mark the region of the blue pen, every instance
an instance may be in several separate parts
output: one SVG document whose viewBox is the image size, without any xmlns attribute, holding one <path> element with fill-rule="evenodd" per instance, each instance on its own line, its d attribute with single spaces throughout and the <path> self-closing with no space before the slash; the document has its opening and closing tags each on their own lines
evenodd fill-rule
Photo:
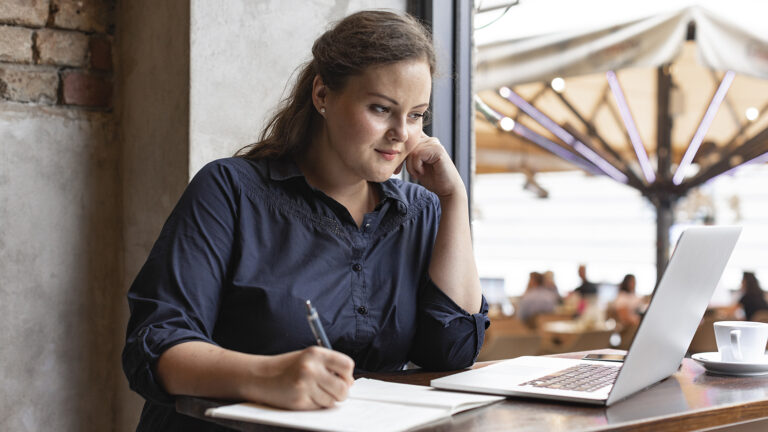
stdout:
<svg viewBox="0 0 768 432">
<path fill-rule="evenodd" d="M 310 300 L 306 300 L 307 314 L 307 319 L 313 334 L 314 334 L 316 341 L 318 345 L 330 349 L 332 349 L 331 345 L 328 339 L 320 320 L 316 310 L 311 304 Z"/>
</svg>

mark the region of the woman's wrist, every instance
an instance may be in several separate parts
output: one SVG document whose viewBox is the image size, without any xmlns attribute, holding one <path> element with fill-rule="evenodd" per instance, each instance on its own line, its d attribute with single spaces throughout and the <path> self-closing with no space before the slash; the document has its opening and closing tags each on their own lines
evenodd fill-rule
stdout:
<svg viewBox="0 0 768 432">
<path fill-rule="evenodd" d="M 468 199 L 467 192 L 462 182 L 460 186 L 456 187 L 449 193 L 438 195 L 438 198 L 441 204 L 441 206 L 444 210 L 448 208 L 457 206 L 466 207 L 468 206 Z"/>
</svg>

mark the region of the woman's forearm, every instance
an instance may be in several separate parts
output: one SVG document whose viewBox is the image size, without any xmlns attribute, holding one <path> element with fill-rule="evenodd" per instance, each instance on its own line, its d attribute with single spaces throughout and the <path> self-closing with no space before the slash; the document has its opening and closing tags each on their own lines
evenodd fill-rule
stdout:
<svg viewBox="0 0 768 432">
<path fill-rule="evenodd" d="M 462 187 L 459 192 L 448 196 L 440 197 L 442 213 L 431 260 L 429 270 L 430 277 L 440 289 L 468 313 L 478 313 L 481 306 L 481 291 L 478 274 L 473 252 L 468 210 L 468 199 L 465 191 Z"/>
<path fill-rule="evenodd" d="M 338 352 L 314 346 L 298 351 L 272 356 L 246 354 L 228 350 L 205 342 L 193 341 L 173 346 L 163 353 L 157 362 L 156 370 L 160 383 L 168 393 L 258 402 L 288 409 L 314 409 L 332 406 L 334 402 L 345 399 L 349 388 L 353 382 L 354 363 L 351 358 Z"/>
<path fill-rule="evenodd" d="M 239 400 L 245 398 L 244 384 L 258 385 L 274 373 L 270 357 L 245 354 L 229 350 L 204 342 L 192 341 L 173 346 L 163 353 L 156 364 L 156 371 L 160 382 L 167 392 L 177 395 L 181 394 Z"/>
</svg>

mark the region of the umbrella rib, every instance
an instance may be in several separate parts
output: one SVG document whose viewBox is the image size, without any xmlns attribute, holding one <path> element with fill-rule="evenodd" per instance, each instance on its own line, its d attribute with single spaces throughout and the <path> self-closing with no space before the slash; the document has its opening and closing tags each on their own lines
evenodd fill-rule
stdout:
<svg viewBox="0 0 768 432">
<path fill-rule="evenodd" d="M 738 138 L 743 136 L 748 127 L 760 120 L 764 114 L 768 109 L 768 103 L 764 104 L 759 111 L 759 117 L 753 120 L 748 120 L 741 124 L 739 130 L 726 142 L 728 143 L 723 146 L 723 150 L 722 154 L 732 150 Z"/>
<path fill-rule="evenodd" d="M 630 183 L 634 183 L 633 186 L 637 187 L 642 185 L 642 181 L 621 156 L 621 155 L 606 142 L 598 132 L 594 125 L 586 120 L 582 115 L 561 92 L 554 92 L 566 107 L 576 116 L 587 129 L 589 134 L 597 139 L 603 150 L 607 152 L 619 162 L 620 166 L 613 165 L 628 177 Z M 580 138 L 580 140 L 589 146 L 589 143 L 585 140 Z"/>
<path fill-rule="evenodd" d="M 622 89 L 617 77 L 614 71 L 607 71 L 606 76 L 609 84 L 620 112 L 624 125 L 627 131 L 642 171 L 645 177 L 646 181 L 650 184 L 654 182 L 656 177 L 652 167 L 646 150 L 642 142 L 640 135 L 633 118 Z"/>
<path fill-rule="evenodd" d="M 507 87 L 502 87 L 499 91 L 500 95 L 512 103 L 534 120 L 580 154 L 580 156 L 587 160 L 604 173 L 610 177 L 622 183 L 628 183 L 628 179 L 626 175 L 612 165 L 601 156 L 577 139 L 549 117 L 512 90 Z"/>
<path fill-rule="evenodd" d="M 622 130 L 626 142 L 631 146 L 631 141 L 628 133 L 621 118 L 621 116 L 614 105 L 609 102 L 608 97 L 608 93 L 604 92 L 601 100 L 603 105 L 605 105 L 610 113 L 617 127 Z M 606 89 L 611 89 L 606 83 Z"/>
<path fill-rule="evenodd" d="M 565 160 L 594 175 L 601 175 L 606 174 L 592 164 L 581 155 L 577 153 L 572 149 L 554 142 L 506 116 L 496 111 L 476 96 L 475 101 L 476 109 L 481 112 L 485 119 L 503 131 L 514 134 L 560 158 Z"/>
<path fill-rule="evenodd" d="M 734 71 L 727 71 L 723 77 L 709 104 L 689 145 L 673 177 L 673 184 L 678 185 L 682 183 L 686 170 L 691 163 L 719 108 L 726 95 L 729 88 L 735 76 Z"/>
<path fill-rule="evenodd" d="M 592 143 L 589 137 L 585 136 L 574 127 L 566 123 L 563 128 L 596 154 L 600 155 L 606 162 L 622 173 L 627 177 L 627 184 L 641 191 L 644 191 L 644 184 L 638 177 L 634 176 L 634 172 L 628 171 L 620 157 L 617 162 L 611 158 L 605 157 Z"/>
<path fill-rule="evenodd" d="M 685 181 L 680 187 L 681 192 L 685 193 L 689 190 L 706 182 L 713 178 L 742 166 L 747 163 L 754 163 L 759 159 L 761 161 L 768 151 L 768 127 L 767 127 L 740 146 L 735 148 L 717 162 L 710 166 L 705 170 Z"/>
<path fill-rule="evenodd" d="M 738 127 L 740 124 L 740 117 L 738 113 L 733 105 L 732 101 L 726 96 L 723 102 L 728 109 L 731 115 L 731 118 Z M 718 85 L 720 81 L 717 76 L 717 72 L 713 69 L 709 69 L 710 75 L 713 80 L 713 84 Z"/>
</svg>

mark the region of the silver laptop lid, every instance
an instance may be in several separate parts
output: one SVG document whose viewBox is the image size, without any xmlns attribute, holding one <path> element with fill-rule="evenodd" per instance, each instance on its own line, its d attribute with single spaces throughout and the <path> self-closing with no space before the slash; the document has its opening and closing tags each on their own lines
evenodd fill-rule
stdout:
<svg viewBox="0 0 768 432">
<path fill-rule="evenodd" d="M 660 281 L 655 290 L 647 311 L 642 320 L 617 378 L 606 402 L 609 405 L 667 377 L 676 371 L 690 343 L 734 248 L 741 231 L 741 227 L 697 227 L 686 229 L 679 239 L 674 252 Z"/>
</svg>

